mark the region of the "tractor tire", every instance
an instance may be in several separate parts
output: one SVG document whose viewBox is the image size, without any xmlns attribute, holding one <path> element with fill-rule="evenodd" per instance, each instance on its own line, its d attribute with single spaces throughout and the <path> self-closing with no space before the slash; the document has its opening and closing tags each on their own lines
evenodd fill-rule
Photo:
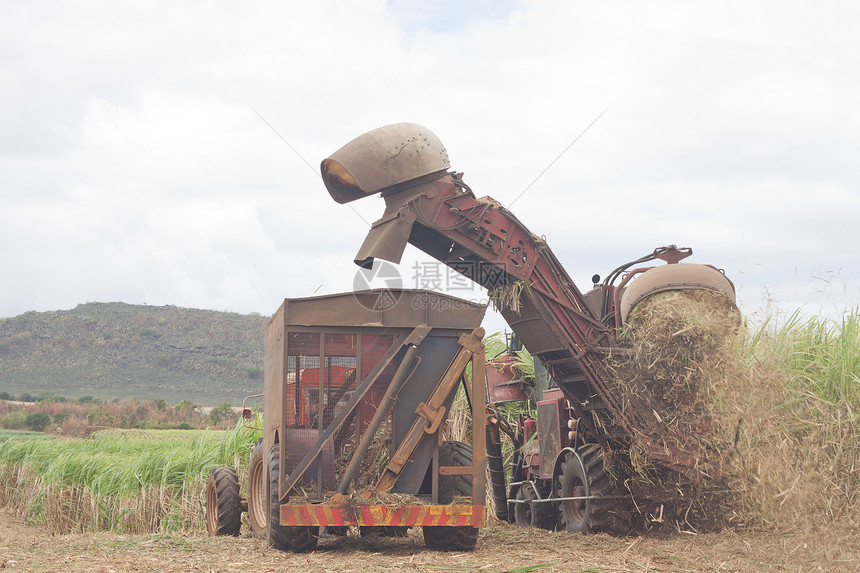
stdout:
<svg viewBox="0 0 860 573">
<path fill-rule="evenodd" d="M 275 444 L 272 448 L 269 455 L 269 504 L 268 537 L 269 545 L 283 551 L 292 551 L 298 553 L 311 551 L 316 548 L 319 538 L 319 527 L 287 526 L 280 525 L 280 504 L 278 496 L 278 483 L 280 470 L 279 445 Z"/>
<path fill-rule="evenodd" d="M 559 521 L 558 516 L 559 509 L 557 503 L 517 503 L 514 510 L 516 526 L 525 527 L 532 527 L 550 530 L 556 530 Z M 535 499 L 535 493 L 530 485 L 522 485 L 518 492 L 516 498 L 527 502 Z"/>
<path fill-rule="evenodd" d="M 251 449 L 246 487 L 246 493 L 248 509 L 248 517 L 252 536 L 257 538 L 264 539 L 268 537 L 269 509 L 268 505 L 269 493 L 269 480 L 268 461 L 263 451 L 262 439 L 258 439 Z"/>
<path fill-rule="evenodd" d="M 470 526 L 423 526 L 423 533 L 426 546 L 432 549 L 450 551 L 471 551 L 475 549 L 479 532 L 478 528 Z M 448 504 L 454 501 L 455 496 L 468 496 L 471 500 L 472 492 L 472 475 L 439 475 L 439 481 L 438 504 Z M 439 449 L 439 466 L 472 466 L 472 450 L 470 445 L 462 442 L 452 441 L 447 441 L 442 443 Z"/>
<path fill-rule="evenodd" d="M 514 510 L 515 524 L 520 527 L 532 527 L 532 504 L 528 503 L 516 503 Z M 516 500 L 519 502 L 525 500 L 525 491 L 528 486 L 522 484 L 516 494 Z"/>
<path fill-rule="evenodd" d="M 557 528 L 559 520 L 559 508 L 557 503 L 532 503 L 528 504 L 518 504 L 529 508 L 529 512 L 530 521 L 529 526 L 542 529 L 553 530 Z M 523 499 L 527 501 L 536 499 L 534 491 L 531 487 L 522 488 L 523 494 Z M 550 492 L 541 492 L 542 497 L 546 498 Z M 546 487 L 542 489 L 550 489 Z"/>
<path fill-rule="evenodd" d="M 596 444 L 588 444 L 579 451 L 579 456 L 568 452 L 562 466 L 559 491 L 561 497 L 585 497 L 610 495 L 615 493 L 610 476 L 604 469 L 602 449 Z M 582 533 L 612 532 L 623 529 L 621 513 L 616 510 L 620 500 L 614 498 L 564 501 L 560 502 L 561 508 L 561 518 L 568 531 Z"/>
<path fill-rule="evenodd" d="M 238 536 L 240 532 L 242 507 L 237 473 L 233 468 L 223 467 L 210 469 L 206 489 L 206 501 L 205 516 L 207 530 L 210 536 L 218 536 L 225 535 Z"/>
</svg>

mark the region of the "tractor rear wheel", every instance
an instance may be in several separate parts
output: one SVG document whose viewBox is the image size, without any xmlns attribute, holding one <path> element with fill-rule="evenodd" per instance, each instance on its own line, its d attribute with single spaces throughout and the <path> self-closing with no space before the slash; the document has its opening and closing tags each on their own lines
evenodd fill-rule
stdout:
<svg viewBox="0 0 860 573">
<path fill-rule="evenodd" d="M 223 467 L 210 469 L 206 489 L 206 504 L 205 513 L 207 530 L 210 536 L 227 535 L 238 536 L 241 525 L 242 506 L 237 473 L 233 468 Z"/>
<path fill-rule="evenodd" d="M 561 497 L 580 497 L 589 498 L 609 495 L 614 492 L 611 478 L 604 468 L 602 451 L 599 445 L 590 443 L 574 454 L 568 452 L 562 466 L 559 492 Z M 583 533 L 592 533 L 614 530 L 620 517 L 613 506 L 619 502 L 615 499 L 584 499 L 561 501 L 561 516 L 568 531 Z"/>
<path fill-rule="evenodd" d="M 475 548 L 479 532 L 478 528 L 470 526 L 424 526 L 423 531 L 425 543 L 429 548 L 438 550 L 471 551 Z M 454 501 L 455 496 L 465 496 L 471 500 L 472 492 L 472 475 L 440 475 L 438 489 L 438 504 L 448 504 Z M 472 450 L 470 445 L 462 442 L 454 441 L 446 441 L 441 444 L 439 450 L 439 466 L 472 466 Z"/>
<path fill-rule="evenodd" d="M 246 490 L 250 528 L 253 536 L 257 538 L 267 538 L 267 533 L 269 508 L 268 503 L 269 475 L 267 461 L 263 451 L 262 439 L 258 439 L 251 449 L 247 479 Z"/>
<path fill-rule="evenodd" d="M 319 527 L 287 526 L 280 525 L 280 503 L 278 493 L 280 466 L 280 458 L 279 445 L 275 444 L 272 448 L 269 455 L 269 513 L 268 540 L 270 545 L 280 550 L 298 552 L 305 552 L 313 550 L 317 545 L 319 537 Z"/>
</svg>

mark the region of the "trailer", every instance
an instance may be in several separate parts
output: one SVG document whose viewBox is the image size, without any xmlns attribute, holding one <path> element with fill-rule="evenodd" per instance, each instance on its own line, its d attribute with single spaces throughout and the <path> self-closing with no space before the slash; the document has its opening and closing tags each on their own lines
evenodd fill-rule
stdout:
<svg viewBox="0 0 860 573">
<path fill-rule="evenodd" d="M 470 550 L 475 547 L 479 529 L 485 525 L 486 467 L 485 357 L 480 325 L 487 306 L 424 290 L 380 289 L 308 298 L 286 299 L 266 326 L 262 438 L 251 450 L 245 498 L 240 496 L 238 473 L 232 468 L 211 469 L 207 486 L 206 523 L 211 535 L 240 533 L 242 512 L 247 511 L 251 531 L 278 549 L 304 553 L 315 548 L 321 535 L 403 535 L 409 528 L 421 526 L 427 547 L 444 550 Z M 455 441 L 445 438 L 446 419 L 460 387 L 468 400 L 472 422 L 469 441 Z"/>
</svg>

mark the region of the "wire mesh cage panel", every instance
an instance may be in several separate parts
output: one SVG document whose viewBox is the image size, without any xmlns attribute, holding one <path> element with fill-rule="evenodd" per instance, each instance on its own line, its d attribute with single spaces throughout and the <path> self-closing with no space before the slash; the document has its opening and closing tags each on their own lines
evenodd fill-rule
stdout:
<svg viewBox="0 0 860 573">
<path fill-rule="evenodd" d="M 361 381 L 370 374 L 394 342 L 394 335 L 350 333 L 287 332 L 286 370 L 284 386 L 285 412 L 284 418 L 286 449 L 285 471 L 288 475 L 316 443 L 320 436 L 347 407 Z M 397 365 L 396 359 L 386 367 L 356 408 L 325 443 L 318 456 L 301 480 L 301 484 L 317 486 L 318 493 L 336 486 L 337 477 L 346 466 L 360 438 L 380 403 Z M 375 444 L 357 477 L 362 483 L 373 479 L 390 454 L 390 439 Z M 390 426 L 390 420 L 383 423 Z"/>
<path fill-rule="evenodd" d="M 284 425 L 285 459 L 284 468 L 287 473 L 291 472 L 318 439 L 320 432 L 322 385 L 325 375 L 325 370 L 320 368 L 321 360 L 321 334 L 304 332 L 288 332 L 284 387 Z M 329 441 L 324 444 L 320 454 L 304 476 L 301 483 L 305 486 L 316 485 L 317 493 L 324 487 L 332 487 L 333 482 L 334 450 L 333 443 Z"/>
<path fill-rule="evenodd" d="M 314 333 L 289 333 L 287 345 L 286 377 L 285 382 L 285 424 L 287 428 L 312 428 L 311 419 L 312 415 L 318 418 L 320 379 L 319 371 L 320 359 L 320 334 Z"/>
<path fill-rule="evenodd" d="M 354 481 L 356 487 L 375 483 L 391 454 L 391 416 L 389 412 L 384 419 L 367 453 L 362 460 Z M 384 369 L 376 381 L 362 400 L 358 409 L 359 420 L 356 426 L 355 444 L 366 431 L 368 425 L 376 412 L 390 383 L 395 370 L 399 365 L 399 361 L 395 360 Z M 390 335 L 362 334 L 361 370 L 363 377 L 367 377 L 378 364 L 380 360 L 394 342 L 394 337 Z M 348 451 L 347 461 L 353 452 Z"/>
<path fill-rule="evenodd" d="M 394 337 L 389 335 L 362 334 L 361 339 L 362 344 L 361 363 L 361 374 L 363 379 L 370 375 L 388 349 L 394 343 Z M 381 401 L 385 391 L 390 383 L 396 364 L 392 363 L 387 366 L 361 402 L 360 411 L 360 431 L 363 433 Z"/>
</svg>

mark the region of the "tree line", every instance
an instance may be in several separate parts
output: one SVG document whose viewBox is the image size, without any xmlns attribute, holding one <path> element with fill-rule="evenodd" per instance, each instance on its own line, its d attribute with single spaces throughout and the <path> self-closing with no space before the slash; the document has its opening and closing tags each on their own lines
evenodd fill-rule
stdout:
<svg viewBox="0 0 860 573">
<path fill-rule="evenodd" d="M 226 429 L 234 425 L 238 416 L 228 402 L 212 408 L 202 408 L 189 400 L 183 400 L 173 406 L 162 400 L 102 400 L 88 395 L 73 399 L 55 395 L 41 395 L 33 397 L 28 395 L 11 396 L 8 392 L 0 392 L 0 428 L 10 430 L 31 430 L 62 435 L 81 436 L 97 430 L 106 428 L 137 429 Z"/>
</svg>

